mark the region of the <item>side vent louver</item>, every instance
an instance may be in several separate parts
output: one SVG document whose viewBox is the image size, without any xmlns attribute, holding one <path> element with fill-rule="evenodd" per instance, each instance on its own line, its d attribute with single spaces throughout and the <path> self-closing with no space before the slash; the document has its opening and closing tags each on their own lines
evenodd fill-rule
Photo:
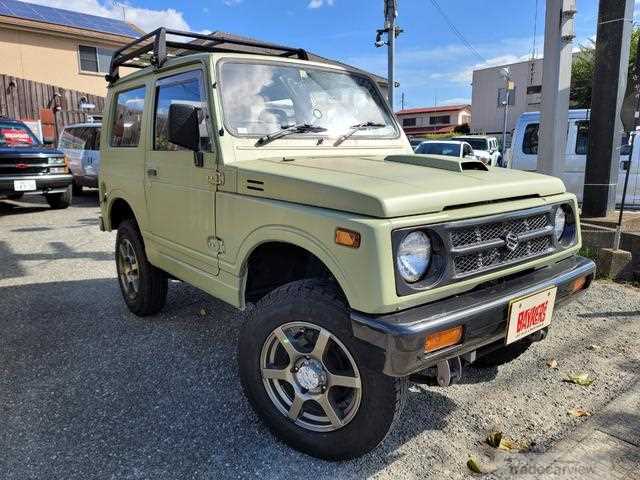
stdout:
<svg viewBox="0 0 640 480">
<path fill-rule="evenodd" d="M 263 181 L 248 179 L 246 181 L 247 184 L 246 187 L 249 190 L 260 191 L 264 191 L 264 183 Z"/>
</svg>

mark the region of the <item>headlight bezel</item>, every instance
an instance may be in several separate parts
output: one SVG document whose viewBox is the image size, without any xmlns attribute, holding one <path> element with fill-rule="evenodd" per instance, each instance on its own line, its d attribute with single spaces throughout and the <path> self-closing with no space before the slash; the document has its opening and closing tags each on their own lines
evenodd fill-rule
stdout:
<svg viewBox="0 0 640 480">
<path fill-rule="evenodd" d="M 553 226 L 554 228 L 553 235 L 557 248 L 562 249 L 573 247 L 577 241 L 577 228 L 576 217 L 573 206 L 568 203 L 563 203 L 556 205 L 552 213 Z M 565 224 L 561 235 L 558 238 L 555 231 L 556 220 L 556 216 L 559 209 L 561 209 L 565 217 Z"/>
<path fill-rule="evenodd" d="M 403 296 L 430 288 L 439 282 L 446 270 L 447 264 L 444 244 L 440 236 L 434 231 L 428 228 L 418 227 L 408 227 L 392 231 L 392 240 L 393 262 L 396 290 L 396 292 L 399 296 Z M 416 232 L 420 232 L 426 235 L 430 242 L 431 246 L 431 255 L 426 270 L 419 280 L 413 282 L 407 281 L 401 274 L 397 265 L 399 252 L 401 243 L 411 234 Z"/>
</svg>

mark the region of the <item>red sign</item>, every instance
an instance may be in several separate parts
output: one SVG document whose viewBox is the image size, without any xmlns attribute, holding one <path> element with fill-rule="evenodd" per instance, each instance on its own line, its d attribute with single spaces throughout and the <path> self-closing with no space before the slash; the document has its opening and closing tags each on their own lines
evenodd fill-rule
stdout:
<svg viewBox="0 0 640 480">
<path fill-rule="evenodd" d="M 21 144 L 33 144 L 33 139 L 29 133 L 23 129 L 11 128 L 2 128 L 0 131 L 0 136 L 4 137 L 4 142 L 9 146 Z"/>
</svg>

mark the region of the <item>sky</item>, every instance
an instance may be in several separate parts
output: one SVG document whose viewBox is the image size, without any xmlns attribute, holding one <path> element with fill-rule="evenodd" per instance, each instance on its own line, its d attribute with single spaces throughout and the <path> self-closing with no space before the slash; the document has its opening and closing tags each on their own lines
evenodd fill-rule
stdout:
<svg viewBox="0 0 640 480">
<path fill-rule="evenodd" d="M 443 11 L 472 47 L 468 47 L 458 38 L 430 0 L 398 0 L 399 12 L 397 23 L 404 31 L 397 40 L 397 65 L 396 78 L 400 85 L 396 92 L 396 103 L 399 108 L 402 92 L 405 97 L 405 108 L 464 103 L 471 103 L 471 76 L 474 69 L 529 59 L 532 53 L 542 56 L 545 0 L 437 0 Z M 387 48 L 374 48 L 375 31 L 383 26 L 383 0 L 182 0 L 129 0 L 118 2 L 103 0 L 28 0 L 29 2 L 122 19 L 124 10 L 127 19 L 147 31 L 161 26 L 201 32 L 219 30 L 306 49 L 317 54 L 345 62 L 383 76 L 387 70 Z M 577 0 L 576 33 L 574 48 L 595 38 L 598 0 Z M 636 0 L 636 20 L 640 11 L 640 0 Z"/>
</svg>

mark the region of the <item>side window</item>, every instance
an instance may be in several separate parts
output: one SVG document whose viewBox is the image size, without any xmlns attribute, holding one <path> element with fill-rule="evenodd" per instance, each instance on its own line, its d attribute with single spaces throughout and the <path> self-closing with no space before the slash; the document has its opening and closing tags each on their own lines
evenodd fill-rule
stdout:
<svg viewBox="0 0 640 480">
<path fill-rule="evenodd" d="M 589 121 L 579 121 L 575 123 L 577 127 L 576 137 L 575 154 L 586 155 L 588 151 L 589 135 Z"/>
<path fill-rule="evenodd" d="M 537 155 L 538 151 L 538 137 L 539 123 L 533 123 L 527 125 L 525 129 L 522 148 L 523 153 Z"/>
<path fill-rule="evenodd" d="M 101 132 L 101 128 L 93 128 L 94 133 L 94 137 L 93 150 L 100 150 L 100 142 Z"/>
<path fill-rule="evenodd" d="M 140 139 L 141 127 L 145 97 L 145 87 L 140 87 L 134 89 L 118 93 L 116 97 L 116 109 L 112 126 L 111 137 L 110 143 L 112 147 L 137 147 Z"/>
<path fill-rule="evenodd" d="M 471 147 L 468 145 L 463 145 L 463 156 L 469 156 L 473 154 Z"/>
<path fill-rule="evenodd" d="M 211 144 L 208 126 L 209 114 L 203 82 L 203 75 L 201 69 L 158 80 L 156 86 L 156 103 L 154 135 L 154 150 L 161 151 L 175 151 L 185 149 L 170 142 L 168 136 L 168 123 L 169 107 L 173 104 L 185 104 L 197 106 L 200 123 L 200 148 L 204 151 L 210 151 Z"/>
<path fill-rule="evenodd" d="M 80 127 L 66 128 L 61 136 L 59 144 L 59 148 L 67 149 L 88 150 L 92 149 L 92 134 L 91 129 Z"/>
</svg>

